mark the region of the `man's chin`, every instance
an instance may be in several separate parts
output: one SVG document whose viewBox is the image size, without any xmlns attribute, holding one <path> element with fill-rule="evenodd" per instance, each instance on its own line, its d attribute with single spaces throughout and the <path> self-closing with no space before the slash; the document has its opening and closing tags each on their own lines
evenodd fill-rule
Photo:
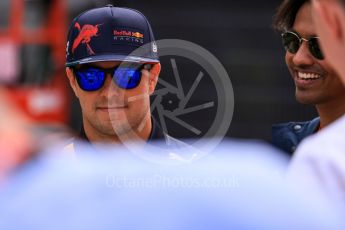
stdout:
<svg viewBox="0 0 345 230">
<path fill-rule="evenodd" d="M 317 100 L 313 97 L 301 96 L 296 96 L 297 103 L 298 101 L 300 104 L 309 105 L 315 105 L 317 104 Z"/>
</svg>

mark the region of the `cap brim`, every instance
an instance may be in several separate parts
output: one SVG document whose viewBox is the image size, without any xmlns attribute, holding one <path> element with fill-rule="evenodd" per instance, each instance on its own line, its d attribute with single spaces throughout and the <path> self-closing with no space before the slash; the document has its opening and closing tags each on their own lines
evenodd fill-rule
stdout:
<svg viewBox="0 0 345 230">
<path fill-rule="evenodd" d="M 66 63 L 66 67 L 71 67 L 76 65 L 83 64 L 98 62 L 111 61 L 129 62 L 138 63 L 159 63 L 159 61 L 158 59 L 154 59 L 141 57 L 135 56 L 115 55 L 96 55 L 98 56 L 93 56 L 86 58 L 80 59 L 72 62 L 68 62 Z"/>
</svg>

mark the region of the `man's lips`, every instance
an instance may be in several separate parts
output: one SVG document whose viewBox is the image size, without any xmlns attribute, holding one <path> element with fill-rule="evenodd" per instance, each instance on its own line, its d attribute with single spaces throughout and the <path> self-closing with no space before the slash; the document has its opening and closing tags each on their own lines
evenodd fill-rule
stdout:
<svg viewBox="0 0 345 230">
<path fill-rule="evenodd" d="M 120 105 L 122 106 L 105 106 L 97 107 L 98 110 L 103 111 L 117 110 L 124 109 L 128 108 L 128 106 L 122 105 L 124 106 Z"/>
<path fill-rule="evenodd" d="M 307 86 L 311 86 L 315 84 L 320 81 L 323 77 L 323 75 L 315 72 L 299 71 L 295 71 L 294 75 L 294 79 L 296 86 L 304 87 Z"/>
</svg>

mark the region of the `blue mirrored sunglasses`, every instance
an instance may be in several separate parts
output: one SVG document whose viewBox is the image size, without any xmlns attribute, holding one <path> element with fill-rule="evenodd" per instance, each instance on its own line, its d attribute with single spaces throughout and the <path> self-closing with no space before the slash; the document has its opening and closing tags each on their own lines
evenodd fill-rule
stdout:
<svg viewBox="0 0 345 230">
<path fill-rule="evenodd" d="M 141 65 L 122 65 L 112 68 L 107 69 L 88 65 L 82 66 L 79 68 L 73 68 L 74 73 L 78 83 L 79 87 L 85 91 L 94 91 L 98 90 L 103 87 L 107 75 L 110 74 L 112 77 L 113 81 L 119 88 L 126 89 L 132 89 L 136 87 L 140 84 L 141 78 L 141 72 L 143 69 L 150 70 L 152 66 L 149 64 L 145 64 Z"/>
</svg>

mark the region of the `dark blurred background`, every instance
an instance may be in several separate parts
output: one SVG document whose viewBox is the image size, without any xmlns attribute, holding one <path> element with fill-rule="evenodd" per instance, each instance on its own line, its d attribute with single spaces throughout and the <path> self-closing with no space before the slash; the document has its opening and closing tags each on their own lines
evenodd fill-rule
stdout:
<svg viewBox="0 0 345 230">
<path fill-rule="evenodd" d="M 284 58 L 285 53 L 280 42 L 280 35 L 272 30 L 271 24 L 273 15 L 280 2 L 276 0 L 257 1 L 253 0 L 231 1 L 221 1 L 217 0 L 211 1 L 202 0 L 196 1 L 171 1 L 97 0 L 71 0 L 66 2 L 67 12 L 67 24 L 78 14 L 92 7 L 110 4 L 132 8 L 139 10 L 147 17 L 150 22 L 154 32 L 156 40 L 163 39 L 183 39 L 197 44 L 208 50 L 223 64 L 229 75 L 234 89 L 234 113 L 230 128 L 226 135 L 230 137 L 263 139 L 269 141 L 271 137 L 271 125 L 275 123 L 308 120 L 317 115 L 312 106 L 299 105 L 295 100 L 293 82 L 285 65 Z M 26 69 L 19 79 L 21 83 L 30 82 L 43 82 L 44 77 L 50 71 L 63 68 L 63 66 L 51 68 L 52 63 L 50 59 L 44 58 L 49 49 L 42 47 L 35 53 L 40 53 L 44 62 L 39 62 L 36 69 L 30 54 L 33 47 L 20 47 L 21 52 L 22 70 Z M 38 23 L 40 17 L 44 18 L 53 0 L 33 0 L 25 1 L 28 7 L 28 15 L 27 22 Z M 194 105 L 202 104 L 216 97 L 216 92 L 211 88 L 209 81 L 201 81 L 190 103 Z M 209 112 L 196 112 L 189 114 L 184 120 L 203 130 L 208 126 L 216 109 Z M 196 76 L 195 66 L 188 64 L 188 60 L 178 59 L 180 74 L 187 91 Z M 79 130 L 81 122 L 78 104 L 74 98 L 72 103 L 67 111 L 73 111 L 67 121 L 74 129 Z M 195 137 L 193 133 L 170 120 L 169 125 L 169 132 L 178 137 Z M 0 4 L 1 9 L 0 18 L 2 27 L 9 23 L 8 19 L 10 12 L 8 8 L 12 1 L 6 1 L 2 0 Z M 164 63 L 161 78 L 171 82 L 171 66 Z M 37 77 L 36 80 L 31 80 L 28 71 Z M 25 64 L 31 60 L 31 65 Z M 194 76 L 193 80 L 187 77 Z"/>
</svg>

